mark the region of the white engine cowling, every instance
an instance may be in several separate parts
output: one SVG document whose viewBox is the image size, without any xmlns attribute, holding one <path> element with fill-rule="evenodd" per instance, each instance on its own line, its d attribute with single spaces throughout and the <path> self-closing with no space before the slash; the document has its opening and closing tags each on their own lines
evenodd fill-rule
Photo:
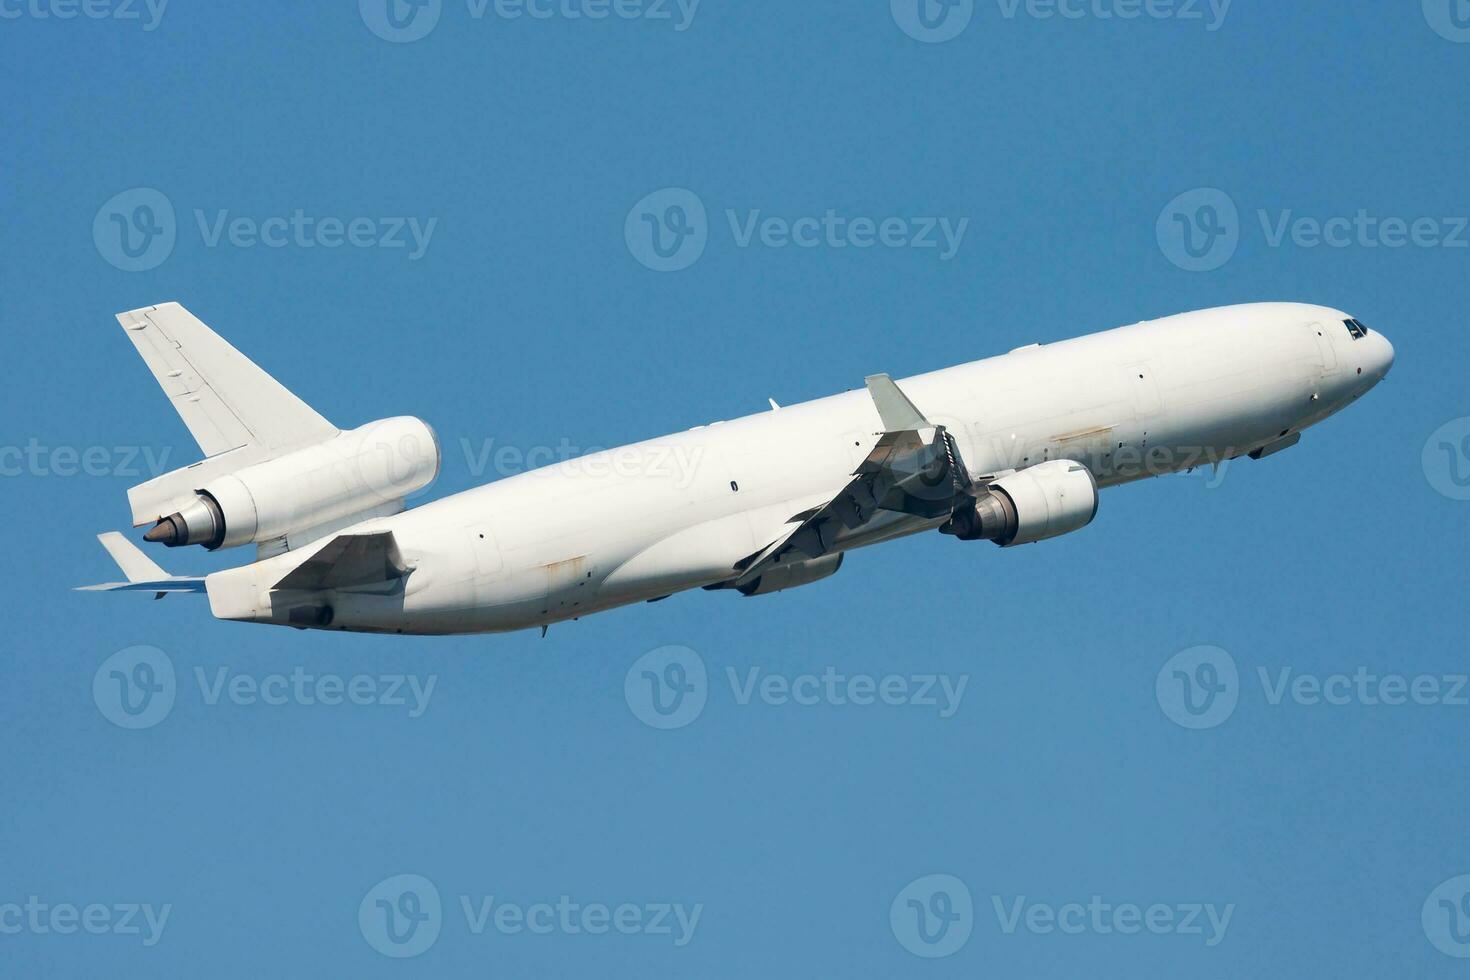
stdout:
<svg viewBox="0 0 1470 980">
<path fill-rule="evenodd" d="M 957 513 L 945 530 L 965 540 L 991 540 L 1003 548 L 1044 540 L 1077 530 L 1089 524 L 1096 515 L 1098 504 L 1097 484 L 1090 471 L 1080 463 L 1065 459 L 1046 462 L 996 479 L 979 492 L 971 506 Z"/>
<path fill-rule="evenodd" d="M 161 518 L 144 538 L 173 547 L 197 543 L 211 550 L 264 541 L 378 510 L 428 486 L 438 475 L 441 451 L 433 428 L 415 417 L 394 417 L 344 432 L 327 441 L 211 478 L 203 486 L 195 487 L 196 498 L 171 516 Z"/>
</svg>

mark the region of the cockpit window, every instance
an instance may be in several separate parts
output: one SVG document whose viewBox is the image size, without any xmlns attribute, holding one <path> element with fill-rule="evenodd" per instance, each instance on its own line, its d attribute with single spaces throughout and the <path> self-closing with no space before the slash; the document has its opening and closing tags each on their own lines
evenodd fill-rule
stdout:
<svg viewBox="0 0 1470 980">
<path fill-rule="evenodd" d="M 1349 319 L 1344 322 L 1350 334 L 1354 340 L 1360 339 L 1367 335 L 1368 329 L 1364 324 L 1355 319 Z"/>
</svg>

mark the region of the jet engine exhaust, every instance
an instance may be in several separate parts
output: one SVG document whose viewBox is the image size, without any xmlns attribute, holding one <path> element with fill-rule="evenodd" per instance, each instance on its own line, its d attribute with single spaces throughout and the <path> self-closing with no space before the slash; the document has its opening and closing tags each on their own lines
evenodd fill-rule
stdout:
<svg viewBox="0 0 1470 980">
<path fill-rule="evenodd" d="M 218 504 L 210 495 L 200 495 L 180 512 L 160 519 L 144 536 L 144 540 L 153 543 L 161 543 L 170 548 L 199 544 L 211 550 L 218 548 L 225 536 L 224 516 Z"/>
</svg>

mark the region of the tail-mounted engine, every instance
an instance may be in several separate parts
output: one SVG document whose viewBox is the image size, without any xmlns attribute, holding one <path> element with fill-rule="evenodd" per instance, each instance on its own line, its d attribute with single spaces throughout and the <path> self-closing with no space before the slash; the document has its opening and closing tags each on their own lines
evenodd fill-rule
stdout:
<svg viewBox="0 0 1470 980">
<path fill-rule="evenodd" d="M 940 529 L 963 540 L 990 540 L 1002 547 L 1026 544 L 1058 536 L 1085 527 L 1096 515 L 1098 504 L 1097 485 L 1090 471 L 1082 464 L 1069 460 L 1053 460 L 1006 475 L 967 491 L 955 508 L 951 520 Z"/>
<path fill-rule="evenodd" d="M 428 486 L 438 475 L 441 452 L 433 430 L 419 419 L 399 416 L 340 433 L 327 441 L 232 470 L 209 465 L 227 457 L 214 457 L 199 466 L 199 481 L 193 485 L 193 495 L 172 501 L 178 511 L 159 517 L 144 539 L 171 547 L 197 544 L 211 550 L 254 542 L 263 542 L 359 516 L 363 518 L 399 511 L 405 497 Z M 161 478 L 176 481 L 188 474 L 187 468 Z"/>
</svg>

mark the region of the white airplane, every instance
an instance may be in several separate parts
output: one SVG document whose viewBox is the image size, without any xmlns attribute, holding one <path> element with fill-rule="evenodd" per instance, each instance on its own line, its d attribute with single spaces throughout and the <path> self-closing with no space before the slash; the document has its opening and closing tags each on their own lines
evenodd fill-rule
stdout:
<svg viewBox="0 0 1470 980">
<path fill-rule="evenodd" d="M 1299 304 L 1246 305 L 1185 314 L 1010 353 L 896 382 L 881 374 L 866 379 L 866 388 L 724 422 L 544 467 L 413 508 L 404 502 L 437 478 L 439 442 L 427 423 L 403 416 L 340 431 L 175 302 L 117 316 L 207 458 L 129 489 L 133 526 L 152 525 L 144 539 L 172 547 L 257 545 L 255 562 L 202 577 L 170 576 L 117 531 L 99 537 L 128 580 L 87 589 L 205 593 L 217 618 L 307 628 L 406 634 L 463 634 L 538 627 L 699 587 L 763 596 L 835 574 L 848 550 L 927 530 L 1014 547 L 1079 530 L 1096 516 L 1099 488 L 1247 456 L 1257 460 L 1297 444 L 1303 430 L 1348 406 L 1384 378 L 1395 358 L 1389 341 L 1339 310 Z"/>
</svg>

